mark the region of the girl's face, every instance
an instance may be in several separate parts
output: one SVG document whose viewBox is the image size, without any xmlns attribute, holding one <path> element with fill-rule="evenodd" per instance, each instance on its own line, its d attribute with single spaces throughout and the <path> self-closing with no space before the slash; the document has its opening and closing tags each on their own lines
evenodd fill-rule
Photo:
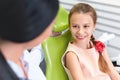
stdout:
<svg viewBox="0 0 120 80">
<path fill-rule="evenodd" d="M 84 14 L 82 13 L 73 13 L 70 19 L 70 30 L 72 35 L 75 40 L 76 41 L 81 43 L 84 42 L 89 42 L 92 34 L 93 34 L 94 28 L 95 30 L 95 25 L 92 18 L 89 13 Z"/>
</svg>

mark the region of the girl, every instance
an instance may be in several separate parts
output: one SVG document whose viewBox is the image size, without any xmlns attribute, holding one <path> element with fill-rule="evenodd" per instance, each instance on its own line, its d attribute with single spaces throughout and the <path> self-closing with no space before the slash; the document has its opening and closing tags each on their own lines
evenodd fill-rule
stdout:
<svg viewBox="0 0 120 80">
<path fill-rule="evenodd" d="M 72 9 L 70 10 L 69 17 L 69 23 L 70 29 L 73 39 L 68 45 L 68 47 L 65 53 L 62 58 L 62 63 L 64 68 L 68 75 L 69 79 L 70 80 L 120 80 L 120 76 L 119 75 L 116 71 L 107 53 L 107 51 L 103 43 L 99 41 L 95 41 L 94 37 L 93 36 L 93 31 L 94 33 L 97 17 L 96 12 L 93 7 L 85 3 L 79 3 L 75 5 L 74 5 Z"/>
</svg>

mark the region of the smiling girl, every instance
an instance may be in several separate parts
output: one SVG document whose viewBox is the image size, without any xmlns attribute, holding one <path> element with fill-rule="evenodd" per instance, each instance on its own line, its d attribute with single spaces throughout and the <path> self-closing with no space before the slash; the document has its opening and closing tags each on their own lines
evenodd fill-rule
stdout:
<svg viewBox="0 0 120 80">
<path fill-rule="evenodd" d="M 62 58 L 62 63 L 64 68 L 68 75 L 69 79 L 70 80 L 120 80 L 120 76 L 119 75 L 114 68 L 114 67 L 107 53 L 107 51 L 104 44 L 102 42 L 94 40 L 93 33 L 96 27 L 97 14 L 96 13 L 95 9 L 91 6 L 85 3 L 79 3 L 75 5 L 74 5 L 72 9 L 70 10 L 69 17 L 69 26 L 73 39 L 70 43 L 69 41 L 68 47 Z"/>
</svg>

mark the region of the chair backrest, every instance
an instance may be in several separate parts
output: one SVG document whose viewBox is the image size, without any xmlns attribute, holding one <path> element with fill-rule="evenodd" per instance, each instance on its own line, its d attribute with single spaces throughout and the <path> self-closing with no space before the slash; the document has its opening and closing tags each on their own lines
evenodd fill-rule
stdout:
<svg viewBox="0 0 120 80">
<path fill-rule="evenodd" d="M 68 80 L 68 78 L 65 71 L 64 70 L 64 69 L 61 62 L 61 58 L 67 47 L 69 40 L 70 42 L 71 36 L 69 29 L 68 31 L 67 31 L 64 33 L 58 36 L 54 37 L 50 37 L 45 40 L 42 44 L 42 48 L 43 50 L 46 62 L 46 79 L 49 80 Z M 56 32 L 60 32 L 68 28 L 68 12 L 61 6 L 60 5 L 59 11 L 58 13 L 56 22 L 54 26 L 53 27 L 53 31 Z"/>
<path fill-rule="evenodd" d="M 60 32 L 68 28 L 68 11 L 64 10 L 66 9 L 64 8 L 61 6 L 60 5 L 58 13 L 56 17 L 56 21 L 54 25 L 52 30 L 55 32 Z"/>
<path fill-rule="evenodd" d="M 46 62 L 46 76 L 47 80 L 68 80 L 68 78 L 65 71 L 64 70 L 64 69 L 61 62 L 61 58 L 67 47 L 68 43 L 71 39 L 71 35 L 69 29 L 68 31 L 61 35 L 56 37 L 50 37 L 43 42 L 42 45 L 43 50 Z"/>
</svg>

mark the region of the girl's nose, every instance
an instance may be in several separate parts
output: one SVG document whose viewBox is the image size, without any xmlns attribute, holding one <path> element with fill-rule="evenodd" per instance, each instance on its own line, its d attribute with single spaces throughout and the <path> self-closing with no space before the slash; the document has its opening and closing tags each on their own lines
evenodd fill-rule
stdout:
<svg viewBox="0 0 120 80">
<path fill-rule="evenodd" d="M 83 28 L 79 28 L 78 32 L 79 34 L 83 34 L 84 32 Z"/>
</svg>

